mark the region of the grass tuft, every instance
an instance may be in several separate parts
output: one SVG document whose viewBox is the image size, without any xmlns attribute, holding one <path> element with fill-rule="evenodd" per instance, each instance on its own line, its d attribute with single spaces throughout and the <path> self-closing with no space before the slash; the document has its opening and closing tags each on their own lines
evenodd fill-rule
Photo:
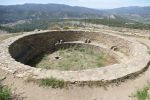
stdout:
<svg viewBox="0 0 150 100">
<path fill-rule="evenodd" d="M 144 89 L 140 90 L 137 91 L 136 96 L 138 100 L 146 100 L 149 96 L 148 92 L 148 88 L 146 86 Z"/>
<path fill-rule="evenodd" d="M 62 80 L 57 80 L 57 79 L 50 77 L 52 78 L 46 78 L 39 80 L 41 86 L 45 86 L 55 88 L 64 88 L 66 86 L 66 82 L 65 82 Z"/>
<path fill-rule="evenodd" d="M 150 83 L 147 83 L 149 84 L 143 87 L 145 88 L 139 89 L 137 90 L 134 96 L 135 98 L 136 96 L 137 100 L 150 100 L 149 90 L 150 88 Z"/>
<path fill-rule="evenodd" d="M 11 89 L 6 86 L 3 86 L 0 82 L 0 100 L 11 100 L 12 92 L 11 94 Z"/>
</svg>

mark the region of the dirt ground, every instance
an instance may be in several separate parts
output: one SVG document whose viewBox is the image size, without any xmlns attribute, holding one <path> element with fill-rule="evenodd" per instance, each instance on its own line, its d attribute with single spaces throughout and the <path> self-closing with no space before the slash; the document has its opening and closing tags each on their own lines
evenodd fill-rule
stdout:
<svg viewBox="0 0 150 100">
<path fill-rule="evenodd" d="M 37 84 L 33 83 L 26 83 L 23 79 L 17 78 L 10 74 L 0 69 L 0 78 L 4 77 L 5 76 L 7 77 L 4 81 L 3 83 L 15 89 L 16 89 L 16 93 L 21 95 L 21 97 L 25 97 L 24 100 L 132 100 L 136 99 L 131 97 L 134 92 L 138 89 L 143 87 L 149 80 L 150 82 L 150 69 L 149 69 L 145 72 L 141 74 L 137 77 L 134 79 L 127 80 L 127 81 L 122 83 L 118 86 L 108 86 L 107 88 L 99 87 L 91 87 L 93 88 L 87 87 L 72 87 L 68 89 L 56 89 L 40 87 Z M 150 40 L 141 38 L 135 38 L 139 41 L 150 47 Z"/>
</svg>

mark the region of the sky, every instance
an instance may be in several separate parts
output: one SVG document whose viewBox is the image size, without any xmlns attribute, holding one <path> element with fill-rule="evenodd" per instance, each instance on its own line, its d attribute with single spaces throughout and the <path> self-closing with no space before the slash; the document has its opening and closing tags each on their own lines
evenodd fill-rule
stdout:
<svg viewBox="0 0 150 100">
<path fill-rule="evenodd" d="M 40 3 L 44 4 L 51 3 L 64 4 L 74 6 L 81 6 L 91 8 L 104 9 L 108 9 L 121 7 L 134 6 L 150 6 L 150 0 L 0 0 L 0 5 L 14 5 L 18 4 L 31 3 Z"/>
</svg>

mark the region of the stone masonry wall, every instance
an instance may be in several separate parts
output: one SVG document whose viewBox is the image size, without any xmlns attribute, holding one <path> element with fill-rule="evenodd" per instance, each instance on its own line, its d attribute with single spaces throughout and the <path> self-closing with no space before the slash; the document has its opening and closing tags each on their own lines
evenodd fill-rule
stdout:
<svg viewBox="0 0 150 100">
<path fill-rule="evenodd" d="M 49 51 L 53 51 L 55 47 L 55 43 L 59 40 L 62 40 L 66 42 L 77 41 L 83 41 L 83 43 L 86 39 L 90 39 L 92 42 L 99 43 L 103 44 L 109 48 L 111 48 L 111 46 L 116 46 L 126 54 L 128 55 L 130 50 L 130 46 L 129 48 L 130 43 L 129 42 L 117 37 L 113 36 L 112 36 L 98 32 L 94 32 L 70 31 L 64 32 L 66 31 L 59 31 L 55 32 L 49 32 L 38 34 L 26 36 L 22 38 L 21 38 L 16 41 L 9 47 L 9 51 L 13 58 L 18 61 L 24 63 L 28 62 L 31 59 L 38 54 L 44 52 Z"/>
</svg>

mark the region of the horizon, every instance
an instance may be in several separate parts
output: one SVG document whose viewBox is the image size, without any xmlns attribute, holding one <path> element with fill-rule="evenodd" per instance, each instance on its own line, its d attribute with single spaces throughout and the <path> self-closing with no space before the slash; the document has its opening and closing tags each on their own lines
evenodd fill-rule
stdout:
<svg viewBox="0 0 150 100">
<path fill-rule="evenodd" d="M 99 9 L 110 9 L 123 7 L 127 7 L 134 6 L 143 7 L 150 6 L 150 1 L 146 0 L 141 1 L 139 0 L 119 0 L 121 1 L 113 0 L 106 1 L 98 0 L 78 0 L 74 1 L 70 0 L 54 0 L 48 1 L 50 0 L 45 0 L 41 2 L 40 0 L 29 0 L 31 1 L 27 0 L 20 1 L 18 0 L 9 0 L 11 1 L 5 0 L 7 1 L 2 1 L 0 4 L 1 5 L 7 6 L 8 5 L 16 5 L 31 4 L 62 4 L 72 6 L 77 6 L 90 8 Z"/>
<path fill-rule="evenodd" d="M 149 5 L 145 6 L 123 6 L 111 8 L 93 8 L 84 6 L 72 5 L 65 4 L 57 3 L 24 3 L 22 4 L 15 4 L 5 5 L 1 5 L 0 3 L 0 6 L 9 6 L 20 5 L 33 4 L 37 5 L 36 4 L 38 5 L 39 4 L 43 5 L 50 4 L 63 5 L 74 7 L 81 7 L 93 9 L 101 10 L 105 10 L 109 9 L 107 10 L 112 9 L 120 8 L 133 7 L 150 7 Z"/>
</svg>

